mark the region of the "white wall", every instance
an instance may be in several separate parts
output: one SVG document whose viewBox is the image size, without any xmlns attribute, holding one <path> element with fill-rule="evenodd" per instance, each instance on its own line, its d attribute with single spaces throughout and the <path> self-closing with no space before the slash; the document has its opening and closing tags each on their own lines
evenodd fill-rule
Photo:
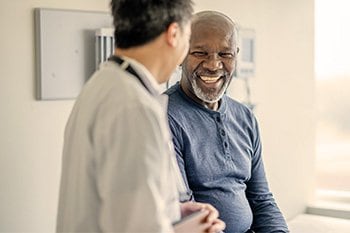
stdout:
<svg viewBox="0 0 350 233">
<path fill-rule="evenodd" d="M 34 47 L 34 20 L 33 7 L 45 7 L 79 9 L 109 11 L 108 0 L 29 0 L 0 0 L 0 26 L 1 30 L 0 43 L 0 107 L 0 190 L 0 232 L 52 232 L 54 228 L 56 215 L 60 166 L 64 127 L 69 113 L 74 101 L 35 101 L 35 70 Z"/>
<path fill-rule="evenodd" d="M 58 1 L 46 0 L 0 0 L 0 27 L 2 31 L 0 38 L 0 108 L 0 228 L 0 232 L 53 232 L 55 223 L 64 125 L 74 101 L 35 101 L 34 19 L 33 7 L 45 7 L 108 11 L 109 0 L 62 0 Z M 288 218 L 292 217 L 303 210 L 309 185 L 313 161 L 314 119 L 313 106 L 313 0 L 296 0 L 292 1 L 270 0 L 259 1 L 245 0 L 196 0 L 196 10 L 211 9 L 220 10 L 228 14 L 243 26 L 253 28 L 257 31 L 257 73 L 253 83 L 253 97 L 257 104 L 257 114 L 261 127 L 265 152 L 264 156 L 271 187 L 282 209 Z"/>
<path fill-rule="evenodd" d="M 315 112 L 314 111 L 314 0 L 296 0 L 290 1 L 282 0 L 219 0 L 215 1 L 209 0 L 197 0 L 197 11 L 202 10 L 214 9 L 226 13 L 242 27 L 256 29 L 256 75 L 252 80 L 252 97 L 257 106 L 255 111 L 260 125 L 262 137 L 264 154 L 264 160 L 271 188 L 283 212 L 288 219 L 303 211 L 308 200 L 313 183 Z M 242 92 L 242 84 L 236 81 L 231 84 L 229 94 L 238 98 L 245 97 L 240 93 L 235 92 Z M 240 85 L 240 89 L 234 85 Z"/>
</svg>

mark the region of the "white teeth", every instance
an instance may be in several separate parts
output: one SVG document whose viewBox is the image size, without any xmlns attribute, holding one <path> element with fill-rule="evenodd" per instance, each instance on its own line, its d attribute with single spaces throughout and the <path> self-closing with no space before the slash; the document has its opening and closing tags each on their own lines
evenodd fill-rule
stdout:
<svg viewBox="0 0 350 233">
<path fill-rule="evenodd" d="M 212 77 L 204 76 L 200 76 L 201 79 L 206 83 L 213 83 L 217 81 L 221 76 Z"/>
</svg>

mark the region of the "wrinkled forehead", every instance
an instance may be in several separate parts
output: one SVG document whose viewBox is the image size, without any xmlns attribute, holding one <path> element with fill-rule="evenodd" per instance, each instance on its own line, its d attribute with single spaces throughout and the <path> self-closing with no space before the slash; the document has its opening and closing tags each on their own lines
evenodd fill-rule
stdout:
<svg viewBox="0 0 350 233">
<path fill-rule="evenodd" d="M 232 22 L 222 18 L 204 18 L 206 19 L 197 20 L 192 22 L 192 26 L 191 45 L 196 46 L 203 45 L 212 46 L 216 45 L 217 46 L 231 47 L 233 48 L 237 46 L 236 43 L 237 36 L 236 33 L 235 26 Z"/>
</svg>

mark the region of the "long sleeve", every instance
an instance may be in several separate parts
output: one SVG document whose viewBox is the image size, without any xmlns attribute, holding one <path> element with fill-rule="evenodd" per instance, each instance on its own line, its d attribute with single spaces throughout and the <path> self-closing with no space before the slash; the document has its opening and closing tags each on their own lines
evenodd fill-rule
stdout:
<svg viewBox="0 0 350 233">
<path fill-rule="evenodd" d="M 168 116 L 168 120 L 171 133 L 172 133 L 172 137 L 176 156 L 176 158 L 186 189 L 186 193 L 185 195 L 181 197 L 180 201 L 182 202 L 189 201 L 193 201 L 194 199 L 192 191 L 189 186 L 186 172 L 185 167 L 185 161 L 183 155 L 182 149 L 183 145 L 181 132 L 180 131 L 174 120 L 171 116 Z"/>
<path fill-rule="evenodd" d="M 252 229 L 257 232 L 262 233 L 285 232 L 289 232 L 285 220 L 274 199 L 272 194 L 269 189 L 264 169 L 264 166 L 262 158 L 262 150 L 258 127 L 255 119 L 253 116 L 253 129 L 254 131 L 252 139 L 254 152 L 253 153 L 251 173 L 251 177 L 247 183 L 246 194 L 253 213 L 253 220 Z"/>
</svg>

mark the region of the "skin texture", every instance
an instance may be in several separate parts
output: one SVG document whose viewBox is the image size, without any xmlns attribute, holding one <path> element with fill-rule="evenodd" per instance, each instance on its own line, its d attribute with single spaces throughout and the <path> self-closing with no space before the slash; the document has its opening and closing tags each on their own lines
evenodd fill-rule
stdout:
<svg viewBox="0 0 350 233">
<path fill-rule="evenodd" d="M 232 80 L 232 76 L 236 66 L 237 55 L 239 50 L 237 47 L 236 30 L 234 22 L 221 13 L 208 11 L 209 12 L 202 12 L 194 16 L 191 27 L 192 31 L 189 52 L 182 65 L 182 77 L 180 83 L 181 87 L 188 96 L 198 103 L 213 110 L 217 110 L 221 98 Z"/>
</svg>

